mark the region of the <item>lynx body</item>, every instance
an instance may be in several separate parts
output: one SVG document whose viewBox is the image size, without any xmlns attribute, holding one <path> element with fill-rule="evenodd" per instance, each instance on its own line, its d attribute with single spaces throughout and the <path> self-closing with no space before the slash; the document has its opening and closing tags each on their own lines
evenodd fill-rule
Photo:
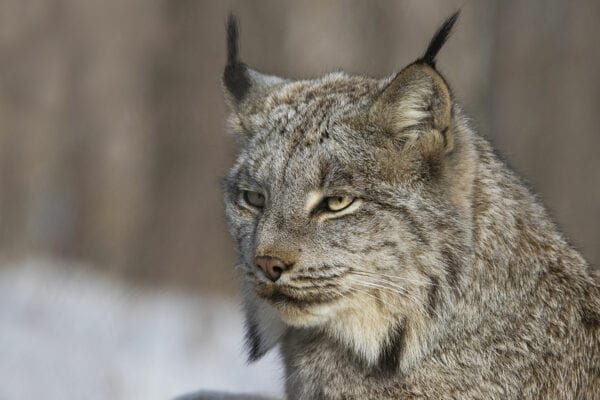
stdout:
<svg viewBox="0 0 600 400">
<path fill-rule="evenodd" d="M 224 183 L 228 226 L 237 246 L 245 301 L 247 337 L 250 360 L 256 360 L 279 343 L 286 370 L 286 391 L 288 400 L 347 399 L 600 399 L 600 293 L 598 276 L 564 238 L 541 205 L 516 175 L 496 156 L 488 142 L 470 128 L 445 81 L 435 66 L 435 58 L 457 18 L 455 14 L 437 31 L 424 56 L 391 77 L 381 80 L 335 73 L 312 80 L 293 81 L 260 74 L 238 60 L 236 23 L 229 20 L 229 56 L 223 82 L 231 113 L 228 124 L 241 143 L 240 154 Z"/>
</svg>

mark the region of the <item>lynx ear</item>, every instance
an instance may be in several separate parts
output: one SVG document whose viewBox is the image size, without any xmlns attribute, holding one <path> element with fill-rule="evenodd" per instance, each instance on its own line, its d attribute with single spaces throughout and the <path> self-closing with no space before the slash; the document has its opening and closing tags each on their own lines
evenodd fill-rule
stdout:
<svg viewBox="0 0 600 400">
<path fill-rule="evenodd" d="M 253 289 L 249 287 L 244 287 L 243 290 L 245 314 L 245 330 L 246 345 L 248 352 L 248 358 L 249 362 L 257 361 L 261 358 L 271 349 L 276 346 L 284 333 L 286 328 L 285 324 L 280 318 L 276 310 L 269 304 L 257 297 Z"/>
<path fill-rule="evenodd" d="M 250 97 L 254 93 L 259 93 L 270 86 L 285 81 L 282 79 L 274 76 L 262 74 L 247 67 L 246 64 L 239 60 L 238 49 L 238 28 L 237 19 L 230 13 L 227 22 L 227 64 L 224 71 L 222 80 L 226 98 L 231 107 L 235 109 L 246 99 Z"/>
<path fill-rule="evenodd" d="M 418 140 L 428 148 L 433 149 L 444 148 L 447 152 L 452 149 L 451 125 L 452 119 L 452 100 L 449 88 L 444 79 L 435 68 L 435 57 L 447 39 L 453 25 L 458 17 L 458 13 L 454 13 L 442 26 L 433 37 L 423 57 L 406 67 L 392 79 L 372 105 L 370 112 L 375 122 L 390 134 L 396 137 L 405 137 Z"/>
</svg>

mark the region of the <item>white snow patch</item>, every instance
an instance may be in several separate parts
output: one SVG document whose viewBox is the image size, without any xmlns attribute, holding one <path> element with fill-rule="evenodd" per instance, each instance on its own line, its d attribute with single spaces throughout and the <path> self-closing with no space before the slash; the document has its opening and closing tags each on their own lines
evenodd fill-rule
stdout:
<svg viewBox="0 0 600 400">
<path fill-rule="evenodd" d="M 239 307 L 231 300 L 183 294 L 174 290 L 152 290 L 135 288 L 97 276 L 87 268 L 65 267 L 54 263 L 36 260 L 0 267 L 0 399 L 90 399 L 167 399 L 199 389 L 278 395 L 282 394 L 283 370 L 277 354 L 270 354 L 258 363 L 246 365 L 243 347 L 243 325 Z"/>
</svg>

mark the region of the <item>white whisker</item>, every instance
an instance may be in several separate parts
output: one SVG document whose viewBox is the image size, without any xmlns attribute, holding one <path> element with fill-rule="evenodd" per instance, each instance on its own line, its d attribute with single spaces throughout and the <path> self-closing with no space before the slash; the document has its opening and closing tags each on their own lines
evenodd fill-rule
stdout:
<svg viewBox="0 0 600 400">
<path fill-rule="evenodd" d="M 389 285 L 389 282 L 383 281 L 376 282 L 370 281 L 352 280 L 355 284 L 360 285 L 366 287 L 377 288 L 386 291 L 398 294 L 411 301 L 422 309 L 424 310 L 428 308 L 427 307 L 424 302 L 409 293 L 405 288 L 399 287 L 394 287 L 393 285 Z M 430 310 L 438 317 L 441 317 L 435 309 Z M 367 275 L 363 277 L 368 278 Z"/>
<path fill-rule="evenodd" d="M 428 281 L 415 280 L 403 277 L 396 276 L 363 270 L 357 270 L 355 269 L 348 272 L 350 274 L 358 275 L 376 278 L 388 278 L 396 280 L 404 281 L 415 284 L 421 286 L 437 286 L 446 288 L 450 288 L 448 286 L 440 283 L 435 283 Z"/>
</svg>

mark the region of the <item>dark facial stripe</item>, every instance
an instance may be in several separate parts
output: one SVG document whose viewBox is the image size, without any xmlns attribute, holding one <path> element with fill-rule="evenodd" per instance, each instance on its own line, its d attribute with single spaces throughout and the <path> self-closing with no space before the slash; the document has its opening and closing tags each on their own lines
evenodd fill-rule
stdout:
<svg viewBox="0 0 600 400">
<path fill-rule="evenodd" d="M 386 375 L 390 375 L 397 372 L 405 344 L 405 328 L 403 322 L 400 322 L 391 328 L 386 342 L 382 348 L 379 359 L 377 364 L 377 368 L 379 372 Z"/>
<path fill-rule="evenodd" d="M 387 240 L 380 243 L 375 244 L 364 247 L 361 251 L 361 253 L 368 253 L 380 251 L 384 249 L 390 249 L 394 250 L 398 248 L 396 243 L 392 241 Z"/>
<path fill-rule="evenodd" d="M 319 168 L 320 172 L 319 179 L 319 189 L 321 189 L 325 187 L 327 180 L 327 179 L 331 166 L 328 160 L 322 160 Z"/>
<path fill-rule="evenodd" d="M 346 238 L 343 238 L 339 240 L 337 239 L 331 239 L 328 241 L 328 245 L 333 248 L 341 249 L 349 253 L 354 254 L 358 253 L 361 251 L 357 249 L 356 249 L 350 244 Z"/>
<path fill-rule="evenodd" d="M 338 168 L 334 168 L 331 172 L 326 183 L 327 187 L 354 187 L 355 183 L 354 182 L 354 176 L 352 172 Z"/>
<path fill-rule="evenodd" d="M 457 256 L 445 248 L 441 253 L 446 267 L 446 278 L 449 285 L 455 288 L 457 288 L 460 282 L 460 273 L 462 269 L 461 263 Z"/>
<path fill-rule="evenodd" d="M 422 244 L 428 244 L 429 240 L 425 234 L 425 229 L 421 223 L 415 218 L 410 210 L 406 206 L 400 205 L 391 205 L 383 203 L 376 202 L 377 205 L 384 209 L 396 212 L 402 212 L 402 218 L 407 222 L 407 226 L 413 236 L 417 238 Z"/>
<path fill-rule="evenodd" d="M 300 148 L 302 141 L 300 140 L 303 132 L 299 132 L 295 139 L 291 141 L 290 146 L 286 155 L 286 159 L 283 166 L 282 171 L 283 171 L 279 179 L 285 180 L 289 179 L 289 170 L 292 164 L 292 160 L 297 149 Z"/>
<path fill-rule="evenodd" d="M 428 244 L 429 241 L 424 232 L 425 230 L 422 224 L 418 222 L 408 208 L 403 206 L 397 207 L 403 214 L 404 219 L 408 222 L 408 226 L 412 234 L 423 244 Z"/>
<path fill-rule="evenodd" d="M 430 317 L 433 318 L 436 316 L 436 311 L 439 305 L 440 300 L 439 285 L 439 279 L 435 277 L 429 277 L 431 285 L 429 289 L 428 295 L 427 310 Z"/>
</svg>

